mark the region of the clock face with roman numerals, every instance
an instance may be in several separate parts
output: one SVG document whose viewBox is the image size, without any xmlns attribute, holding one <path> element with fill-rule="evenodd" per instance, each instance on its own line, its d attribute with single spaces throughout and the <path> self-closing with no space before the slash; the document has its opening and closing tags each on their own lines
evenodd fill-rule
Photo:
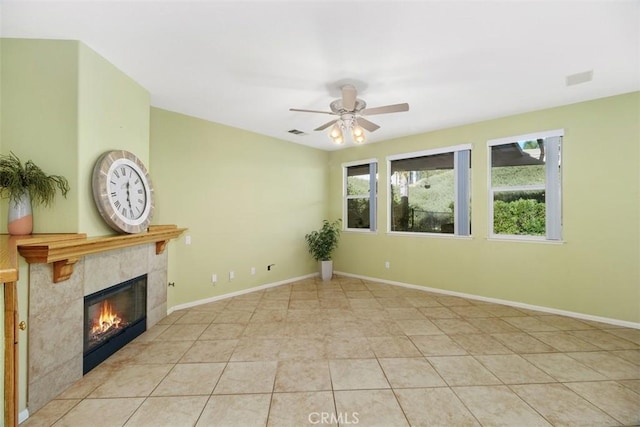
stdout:
<svg viewBox="0 0 640 427">
<path fill-rule="evenodd" d="M 108 174 L 108 180 L 109 200 L 120 217 L 126 220 L 134 220 L 139 218 L 144 212 L 147 198 L 145 185 L 137 169 L 133 165 L 123 162 L 114 163 Z"/>
<path fill-rule="evenodd" d="M 118 231 L 129 233 L 136 233 L 146 231 L 150 222 L 153 211 L 153 189 L 145 166 L 134 154 L 121 150 L 115 150 L 104 153 L 98 160 L 94 168 L 92 184 L 94 199 L 101 215 L 108 225 Z"/>
</svg>

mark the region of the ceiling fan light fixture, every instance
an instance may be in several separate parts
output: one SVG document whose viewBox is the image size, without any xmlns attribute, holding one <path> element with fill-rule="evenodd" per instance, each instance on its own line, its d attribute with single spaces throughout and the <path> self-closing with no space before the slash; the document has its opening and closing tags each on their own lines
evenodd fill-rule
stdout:
<svg viewBox="0 0 640 427">
<path fill-rule="evenodd" d="M 341 145 L 344 144 L 344 139 L 341 133 L 340 135 L 334 138 L 332 138 L 333 142 L 337 145 Z"/>
<path fill-rule="evenodd" d="M 352 131 L 352 135 L 354 139 L 356 139 L 361 136 L 364 136 L 364 129 L 354 121 L 354 125 Z"/>
<path fill-rule="evenodd" d="M 340 123 L 336 122 L 332 127 L 330 131 L 329 136 L 333 139 L 340 137 L 342 137 L 342 132 L 341 128 Z"/>
<path fill-rule="evenodd" d="M 331 129 L 329 133 L 330 138 L 332 139 L 334 143 L 340 145 L 344 143 L 344 139 L 342 129 L 341 123 L 340 122 L 336 122 Z"/>
<path fill-rule="evenodd" d="M 353 137 L 354 143 L 359 144 L 363 144 L 365 141 L 365 137 L 364 133 L 361 134 L 356 136 L 354 131 Z"/>
<path fill-rule="evenodd" d="M 357 144 L 361 144 L 365 142 L 365 135 L 364 128 L 358 125 L 355 119 L 350 118 L 346 120 L 342 118 L 332 126 L 329 135 L 332 140 L 335 144 L 340 145 L 344 144 L 345 140 L 344 139 L 343 131 L 350 131 L 353 141 Z"/>
</svg>

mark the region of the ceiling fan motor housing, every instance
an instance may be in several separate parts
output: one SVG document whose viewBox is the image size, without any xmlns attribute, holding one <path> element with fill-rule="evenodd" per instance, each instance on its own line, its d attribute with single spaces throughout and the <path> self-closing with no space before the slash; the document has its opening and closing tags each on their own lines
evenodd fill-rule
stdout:
<svg viewBox="0 0 640 427">
<path fill-rule="evenodd" d="M 355 106 L 353 110 L 348 110 L 344 108 L 342 99 L 337 99 L 330 103 L 330 107 L 331 111 L 337 114 L 341 115 L 345 113 L 357 113 L 366 108 L 366 102 L 360 99 L 356 99 Z"/>
</svg>

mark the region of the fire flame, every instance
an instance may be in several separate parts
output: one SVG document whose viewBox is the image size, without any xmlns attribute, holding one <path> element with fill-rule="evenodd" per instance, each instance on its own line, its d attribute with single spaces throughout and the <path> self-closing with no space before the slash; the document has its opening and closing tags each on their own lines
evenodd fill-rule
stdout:
<svg viewBox="0 0 640 427">
<path fill-rule="evenodd" d="M 113 309 L 107 300 L 104 300 L 101 305 L 100 315 L 97 321 L 95 321 L 91 331 L 92 334 L 97 334 L 104 333 L 108 331 L 113 328 L 118 328 L 122 320 L 118 315 Z"/>
</svg>

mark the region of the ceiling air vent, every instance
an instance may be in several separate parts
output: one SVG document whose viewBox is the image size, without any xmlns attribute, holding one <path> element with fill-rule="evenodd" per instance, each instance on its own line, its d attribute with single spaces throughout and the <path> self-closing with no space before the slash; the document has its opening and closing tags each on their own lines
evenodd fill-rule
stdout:
<svg viewBox="0 0 640 427">
<path fill-rule="evenodd" d="M 587 71 L 566 76 L 566 86 L 571 86 L 588 82 L 593 79 L 593 70 Z"/>
<path fill-rule="evenodd" d="M 287 132 L 295 135 L 300 135 L 305 134 L 304 132 L 297 129 L 292 129 Z"/>
</svg>

